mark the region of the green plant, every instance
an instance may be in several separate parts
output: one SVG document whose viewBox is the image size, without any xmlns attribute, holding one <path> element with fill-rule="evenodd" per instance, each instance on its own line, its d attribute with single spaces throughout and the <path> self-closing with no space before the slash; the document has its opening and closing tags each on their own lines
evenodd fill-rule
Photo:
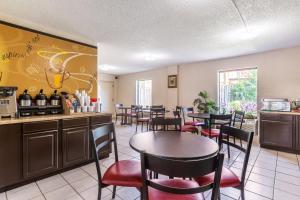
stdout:
<svg viewBox="0 0 300 200">
<path fill-rule="evenodd" d="M 198 98 L 194 100 L 193 104 L 197 107 L 199 113 L 214 113 L 219 110 L 215 101 L 209 98 L 207 91 L 202 91 L 197 95 L 199 96 Z"/>
</svg>

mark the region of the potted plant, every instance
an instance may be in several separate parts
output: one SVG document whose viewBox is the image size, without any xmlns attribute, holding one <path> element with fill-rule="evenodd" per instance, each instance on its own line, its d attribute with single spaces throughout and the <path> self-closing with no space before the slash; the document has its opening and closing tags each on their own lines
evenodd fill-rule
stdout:
<svg viewBox="0 0 300 200">
<path fill-rule="evenodd" d="M 215 101 L 209 98 L 207 91 L 202 91 L 197 95 L 199 96 L 198 98 L 194 100 L 193 104 L 197 107 L 199 113 L 216 113 L 219 109 Z"/>
</svg>

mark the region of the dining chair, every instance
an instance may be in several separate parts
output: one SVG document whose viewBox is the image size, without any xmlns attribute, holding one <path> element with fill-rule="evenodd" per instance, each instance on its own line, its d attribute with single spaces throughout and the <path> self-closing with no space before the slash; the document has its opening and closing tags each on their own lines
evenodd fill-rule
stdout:
<svg viewBox="0 0 300 200">
<path fill-rule="evenodd" d="M 98 200 L 102 199 L 101 198 L 101 194 L 102 188 L 112 185 L 113 187 L 113 194 L 112 198 L 115 198 L 116 192 L 116 186 L 130 187 L 134 187 L 140 190 L 142 188 L 141 165 L 139 161 L 133 160 L 118 160 L 118 154 L 116 137 L 115 128 L 113 123 L 107 123 L 98 128 L 94 129 L 90 135 L 90 139 L 93 145 L 93 151 L 95 156 L 94 160 L 96 164 L 96 167 L 98 179 Z M 99 162 L 99 157 L 101 150 L 111 144 L 113 144 L 115 156 L 115 163 L 110 166 L 105 172 L 102 178 L 101 168 Z"/>
<path fill-rule="evenodd" d="M 199 134 L 199 132 L 198 128 L 192 125 L 182 125 L 181 127 L 181 131 L 184 132 L 189 132 Z M 180 111 L 177 110 L 173 111 L 173 113 L 174 117 L 179 118 L 181 118 Z"/>
<path fill-rule="evenodd" d="M 161 105 L 153 105 L 149 107 L 151 108 L 149 109 L 154 108 L 154 109 L 157 108 L 163 108 L 165 106 Z"/>
<path fill-rule="evenodd" d="M 151 117 L 145 117 L 145 115 L 143 109 L 139 109 L 137 112 L 136 127 L 136 131 L 137 133 L 137 129 L 140 123 L 141 125 L 141 130 L 143 133 L 143 128 L 144 124 L 146 124 L 146 128 L 147 132 L 149 130 L 150 118 Z"/>
<path fill-rule="evenodd" d="M 153 118 L 152 121 L 151 126 L 152 124 L 152 130 L 155 131 L 161 130 L 164 131 L 181 131 L 181 118 L 171 118 L 155 117 L 157 118 Z M 161 127 L 161 129 L 158 129 L 158 127 Z M 169 127 L 171 126 L 172 128 Z"/>
<path fill-rule="evenodd" d="M 193 120 L 192 121 L 188 121 L 185 119 L 189 116 L 186 116 L 190 113 L 194 113 L 194 108 L 192 107 L 182 107 L 182 114 L 184 125 L 200 126 L 202 126 L 206 124 L 203 122 L 198 121 L 193 118 Z"/>
<path fill-rule="evenodd" d="M 232 123 L 232 127 L 233 127 L 237 128 L 242 129 L 242 128 L 244 121 L 245 112 L 243 111 L 235 111 L 234 114 Z M 233 137 L 233 140 L 235 144 L 236 142 L 236 138 Z M 228 156 L 230 159 L 230 151 L 228 151 Z M 242 147 L 242 140 L 240 140 L 240 144 Z M 228 141 L 230 138 L 231 137 L 227 137 Z"/>
<path fill-rule="evenodd" d="M 123 104 L 115 104 L 115 114 L 116 116 L 115 123 L 117 123 L 118 117 L 121 117 L 121 122 L 123 122 L 125 114 L 124 113 L 122 109 L 119 109 L 123 107 Z"/>
<path fill-rule="evenodd" d="M 222 188 L 227 187 L 233 187 L 239 189 L 241 192 L 241 199 L 244 200 L 245 198 L 244 192 L 246 175 L 247 168 L 250 154 L 253 140 L 254 132 L 250 132 L 250 133 L 243 130 L 232 127 L 227 126 L 223 126 L 221 130 L 221 135 L 224 134 L 240 139 L 245 142 L 247 143 L 247 147 L 245 148 L 231 142 L 227 140 L 227 139 L 220 136 L 219 143 L 224 144 L 228 144 L 226 145 L 231 146 L 239 150 L 245 154 L 244 157 L 243 165 L 241 174 L 241 178 L 231 170 L 225 167 L 223 167 L 222 171 L 220 187 Z M 210 174 L 205 176 L 201 176 L 194 179 L 201 185 L 206 185 L 214 181 L 214 174 Z"/>
<path fill-rule="evenodd" d="M 132 126 L 133 122 L 133 119 L 137 120 L 138 116 L 136 115 L 138 115 L 138 111 L 142 109 L 142 106 L 138 105 L 131 105 L 129 116 L 130 118 L 130 122 Z"/>
<path fill-rule="evenodd" d="M 153 118 L 160 117 L 165 117 L 165 112 L 166 112 L 165 108 L 150 108 L 150 119 L 152 120 Z"/>
<path fill-rule="evenodd" d="M 244 121 L 245 112 L 243 111 L 235 111 L 234 114 L 233 120 L 232 122 L 232 126 L 234 127 L 238 127 L 236 128 L 242 129 L 242 128 Z M 239 125 L 236 124 L 239 123 Z"/>
<path fill-rule="evenodd" d="M 183 107 L 181 106 L 176 106 L 175 111 L 178 111 L 180 116 L 181 116 L 182 110 Z"/>
<path fill-rule="evenodd" d="M 190 160 L 175 160 L 154 156 L 142 151 L 141 156 L 141 165 L 143 182 L 142 193 L 144 200 L 178 200 L 182 199 L 191 200 L 204 200 L 203 192 L 207 191 L 212 189 L 211 200 L 217 200 L 219 194 L 220 178 L 222 171 L 222 167 L 224 158 L 224 154 L 218 154 L 213 156 L 206 159 Z M 147 170 L 152 171 L 155 173 L 160 174 L 171 177 L 193 177 L 204 176 L 208 174 L 212 173 L 216 174 L 213 181 L 207 185 L 203 185 L 199 186 L 197 182 L 193 180 L 175 179 L 149 179 L 147 175 Z"/>
<path fill-rule="evenodd" d="M 231 124 L 232 118 L 232 114 L 218 115 L 211 114 L 210 117 L 208 127 L 209 128 L 205 128 L 201 130 L 201 135 L 206 136 L 212 138 L 216 138 L 216 140 L 218 140 L 220 133 L 220 128 L 221 128 L 226 125 L 230 126 Z"/>
</svg>

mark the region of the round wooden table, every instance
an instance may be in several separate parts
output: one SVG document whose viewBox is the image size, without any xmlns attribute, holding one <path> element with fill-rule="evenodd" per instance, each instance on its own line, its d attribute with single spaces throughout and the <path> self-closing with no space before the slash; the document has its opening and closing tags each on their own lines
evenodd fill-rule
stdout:
<svg viewBox="0 0 300 200">
<path fill-rule="evenodd" d="M 135 150 L 139 152 L 144 151 L 149 154 L 161 157 L 180 160 L 188 160 L 206 158 L 216 154 L 219 150 L 219 146 L 215 141 L 205 137 L 182 132 L 162 131 L 156 132 L 149 132 L 139 133 L 131 137 L 129 144 Z"/>
<path fill-rule="evenodd" d="M 206 119 L 210 119 L 210 114 L 204 113 L 188 113 L 188 115 L 186 116 L 193 118 L 204 119 L 208 120 Z"/>
</svg>

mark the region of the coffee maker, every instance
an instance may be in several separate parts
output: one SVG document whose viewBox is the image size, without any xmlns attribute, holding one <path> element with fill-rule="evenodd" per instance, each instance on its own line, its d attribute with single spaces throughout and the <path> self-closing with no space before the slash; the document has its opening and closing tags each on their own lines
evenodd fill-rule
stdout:
<svg viewBox="0 0 300 200">
<path fill-rule="evenodd" d="M 17 108 L 16 93 L 17 87 L 5 87 L 1 86 L 0 89 L 0 117 L 2 118 L 6 118 L 15 117 L 17 112 Z"/>
</svg>

